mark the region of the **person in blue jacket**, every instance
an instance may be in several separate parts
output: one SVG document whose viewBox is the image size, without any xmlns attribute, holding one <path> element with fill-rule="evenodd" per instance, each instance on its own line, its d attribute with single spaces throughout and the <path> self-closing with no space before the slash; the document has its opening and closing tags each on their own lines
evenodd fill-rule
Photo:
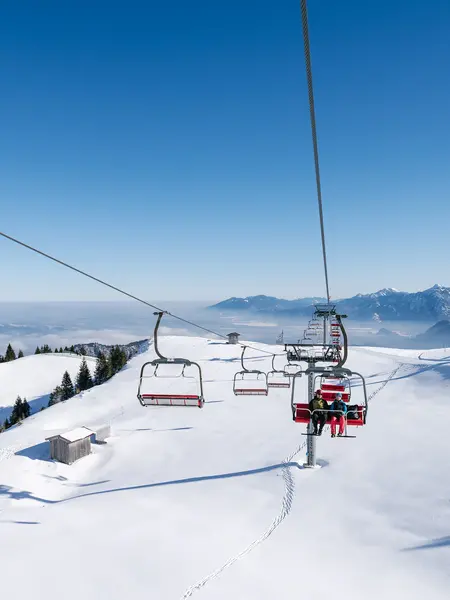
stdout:
<svg viewBox="0 0 450 600">
<path fill-rule="evenodd" d="M 332 403 L 330 407 L 331 415 L 331 437 L 336 437 L 336 425 L 339 424 L 339 430 L 338 437 L 342 436 L 344 432 L 345 426 L 345 422 L 347 411 L 347 406 L 342 399 L 342 395 L 339 391 L 335 396 L 335 399 Z"/>
</svg>

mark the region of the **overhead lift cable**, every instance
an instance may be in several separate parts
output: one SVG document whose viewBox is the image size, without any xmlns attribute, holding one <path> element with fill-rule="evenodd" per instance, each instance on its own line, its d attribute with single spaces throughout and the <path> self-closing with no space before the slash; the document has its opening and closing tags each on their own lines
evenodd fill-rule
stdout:
<svg viewBox="0 0 450 600">
<path fill-rule="evenodd" d="M 315 171 L 321 233 L 323 258 L 326 288 L 327 302 L 330 303 L 330 297 L 327 260 L 322 200 L 321 181 L 320 175 L 318 146 L 313 87 L 311 59 L 309 37 L 309 33 L 307 11 L 307 4 L 306 0 L 300 0 L 301 8 L 302 24 L 304 44 L 304 51 L 308 90 L 310 114 L 310 118 L 312 134 L 315 169 Z"/>
<path fill-rule="evenodd" d="M 0 236 L 1 236 L 51 260 L 86 277 L 114 290 L 132 299 L 182 322 L 224 339 L 227 339 L 226 336 L 204 327 L 192 321 L 190 321 L 154 305 L 109 283 L 52 256 L 9 235 L 3 232 L 0 232 Z M 274 352 L 271 352 L 245 344 L 246 347 L 272 356 Z M 244 344 L 240 344 L 239 345 L 244 346 Z"/>
</svg>

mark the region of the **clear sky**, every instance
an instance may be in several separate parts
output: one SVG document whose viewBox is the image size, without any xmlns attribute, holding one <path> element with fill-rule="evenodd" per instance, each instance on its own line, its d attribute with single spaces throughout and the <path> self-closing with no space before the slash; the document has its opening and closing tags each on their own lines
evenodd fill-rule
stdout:
<svg viewBox="0 0 450 600">
<path fill-rule="evenodd" d="M 1 230 L 38 247 L 148 299 L 212 300 L 263 293 L 288 298 L 324 293 L 321 251 L 299 6 L 298 0 L 196 0 L 99 2 L 94 0 L 25 0 L 0 4 L 0 168 Z M 450 211 L 450 6 L 449 0 L 309 0 L 309 21 L 332 297 L 343 297 L 389 287 L 413 291 L 437 284 L 450 285 L 448 258 Z M 2 258 L 2 300 L 121 299 L 116 294 L 0 238 Z"/>
</svg>

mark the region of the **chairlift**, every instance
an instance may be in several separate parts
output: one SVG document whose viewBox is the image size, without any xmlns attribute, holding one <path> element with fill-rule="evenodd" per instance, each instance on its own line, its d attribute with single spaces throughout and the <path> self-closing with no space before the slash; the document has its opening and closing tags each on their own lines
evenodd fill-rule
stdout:
<svg viewBox="0 0 450 600">
<path fill-rule="evenodd" d="M 287 374 L 285 369 L 281 371 L 276 369 L 275 364 L 275 359 L 276 355 L 274 353 L 272 361 L 272 371 L 267 372 L 267 388 L 290 388 L 290 378 L 288 372 Z"/>
<path fill-rule="evenodd" d="M 154 346 L 158 359 L 144 363 L 141 368 L 140 377 L 137 396 L 141 405 L 145 407 L 150 406 L 194 406 L 202 408 L 204 403 L 203 390 L 203 382 L 201 369 L 198 363 L 182 358 L 166 358 L 160 352 L 158 346 L 158 332 L 160 323 L 164 312 L 153 313 L 158 316 L 154 332 Z M 155 382 L 158 380 L 167 379 L 173 381 L 179 378 L 183 383 L 183 390 L 191 388 L 196 393 L 162 393 L 155 390 Z M 147 388 L 147 381 L 151 381 L 152 387 L 154 386 L 154 391 L 143 391 L 143 388 Z M 166 366 L 168 370 L 168 374 L 163 374 Z M 177 366 L 177 371 L 172 370 L 174 366 Z"/>
<path fill-rule="evenodd" d="M 302 367 L 300 364 L 296 364 L 296 363 L 291 361 L 285 366 L 284 370 L 285 374 L 289 377 L 292 377 L 298 373 L 302 373 Z"/>
<path fill-rule="evenodd" d="M 353 406 L 348 406 L 346 418 L 345 437 L 354 437 L 346 435 L 347 426 L 364 426 L 367 420 L 368 404 L 366 384 L 364 377 L 359 373 L 345 368 L 327 367 L 311 367 L 306 370 L 305 374 L 314 374 L 321 379 L 322 398 L 326 392 L 334 395 L 342 389 L 328 389 L 324 386 L 344 388 L 343 399 L 346 403 L 350 401 L 352 380 L 350 378 L 355 376 L 361 380 L 362 384 L 361 388 L 363 395 L 359 403 Z M 309 424 L 312 415 L 309 407 L 309 403 L 300 403 L 295 401 L 295 387 L 297 376 L 293 376 L 291 391 L 291 405 L 293 418 L 294 422 L 299 423 Z M 347 400 L 344 399 L 344 393 L 348 396 Z M 326 422 L 330 420 L 329 414 Z M 348 388 L 348 392 L 344 391 Z M 332 411 L 328 409 L 329 413 Z"/>
<path fill-rule="evenodd" d="M 244 354 L 247 346 L 243 346 L 241 357 L 242 370 L 235 374 L 233 382 L 233 391 L 235 395 L 263 395 L 267 396 L 268 392 L 268 382 L 266 373 L 256 369 L 250 370 L 245 367 L 244 362 Z"/>
</svg>

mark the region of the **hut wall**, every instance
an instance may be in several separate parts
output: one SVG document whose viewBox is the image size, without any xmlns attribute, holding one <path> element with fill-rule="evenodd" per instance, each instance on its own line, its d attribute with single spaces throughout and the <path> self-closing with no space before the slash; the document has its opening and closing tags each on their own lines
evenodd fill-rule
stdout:
<svg viewBox="0 0 450 600">
<path fill-rule="evenodd" d="M 105 442 L 105 439 L 111 435 L 111 429 L 110 425 L 103 425 L 96 428 L 96 435 L 95 437 L 97 442 Z"/>
<path fill-rule="evenodd" d="M 50 441 L 51 447 L 51 458 L 55 459 L 68 465 L 69 454 L 68 453 L 68 443 L 61 438 L 58 437 Z"/>
<path fill-rule="evenodd" d="M 67 448 L 68 454 L 68 464 L 70 464 L 81 458 L 90 454 L 91 452 L 91 441 L 89 436 L 84 439 L 75 441 L 69 444 Z"/>
<path fill-rule="evenodd" d="M 51 458 L 66 464 L 71 464 L 77 460 L 91 453 L 91 442 L 89 437 L 73 442 L 69 442 L 59 437 L 50 440 L 50 452 Z"/>
</svg>

